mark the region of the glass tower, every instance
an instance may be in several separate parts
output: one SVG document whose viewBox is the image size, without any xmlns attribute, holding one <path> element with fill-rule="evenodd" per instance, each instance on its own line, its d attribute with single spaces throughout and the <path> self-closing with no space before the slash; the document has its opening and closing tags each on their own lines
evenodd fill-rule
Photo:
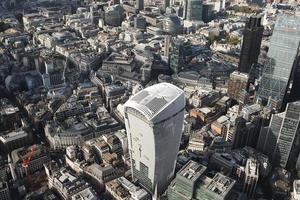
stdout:
<svg viewBox="0 0 300 200">
<path fill-rule="evenodd" d="M 298 102 L 288 103 L 287 106 L 286 111 L 282 113 L 276 114 L 273 115 L 270 124 L 267 128 L 263 128 L 259 140 L 260 140 L 258 148 L 260 150 L 270 157 L 275 165 L 278 165 L 284 168 L 288 166 L 294 166 L 299 154 L 299 133 L 300 111 L 300 101 L 296 101 Z"/>
<path fill-rule="evenodd" d="M 201 0 L 185 0 L 184 11 L 184 19 L 191 21 L 202 21 L 202 8 L 203 4 Z"/>
<path fill-rule="evenodd" d="M 184 67 L 185 62 L 185 58 L 190 52 L 190 42 L 184 38 L 180 37 L 172 37 L 170 38 L 169 55 L 169 63 L 171 71 L 175 74 L 176 74 L 181 71 Z"/>
<path fill-rule="evenodd" d="M 270 41 L 270 47 L 268 52 L 268 56 L 270 59 L 266 62 L 263 73 L 261 79 L 260 87 L 257 95 L 259 99 L 266 102 L 270 100 L 278 102 L 278 107 L 282 109 L 288 97 L 290 89 L 291 90 L 294 77 L 294 72 L 297 66 L 299 48 L 300 34 L 300 18 L 296 16 L 279 15 L 274 28 L 273 34 Z"/>
<path fill-rule="evenodd" d="M 246 24 L 245 31 L 244 29 L 243 41 L 240 58 L 239 67 L 239 71 L 243 73 L 249 73 L 251 68 L 253 64 L 257 64 L 259 55 L 260 53 L 260 49 L 263 33 L 264 28 L 261 24 L 261 16 L 251 16 L 249 20 Z"/>
</svg>

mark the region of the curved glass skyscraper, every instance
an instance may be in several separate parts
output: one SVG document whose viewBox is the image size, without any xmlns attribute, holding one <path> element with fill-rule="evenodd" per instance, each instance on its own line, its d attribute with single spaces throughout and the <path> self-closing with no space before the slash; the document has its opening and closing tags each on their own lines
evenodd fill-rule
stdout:
<svg viewBox="0 0 300 200">
<path fill-rule="evenodd" d="M 185 104 L 185 99 L 184 92 L 180 89 L 173 85 L 168 83 L 160 83 L 145 89 L 136 94 L 128 100 L 124 106 L 125 122 L 129 145 L 129 150 L 131 161 L 132 173 L 133 179 L 138 180 L 138 182 L 152 193 L 154 197 L 163 193 L 167 188 L 173 177 L 181 138 L 183 125 Z"/>
</svg>

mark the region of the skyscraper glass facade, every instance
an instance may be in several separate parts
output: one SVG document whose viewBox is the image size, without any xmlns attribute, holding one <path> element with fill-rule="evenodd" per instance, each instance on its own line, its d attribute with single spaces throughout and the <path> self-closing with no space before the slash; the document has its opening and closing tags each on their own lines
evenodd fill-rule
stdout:
<svg viewBox="0 0 300 200">
<path fill-rule="evenodd" d="M 299 144 L 298 140 L 299 132 L 300 110 L 300 101 L 296 101 L 298 102 L 288 103 L 287 106 L 286 111 L 282 113 L 276 114 L 273 115 L 268 128 L 263 128 L 259 140 L 260 140 L 259 144 L 263 144 L 262 146 L 258 146 L 258 149 L 263 152 L 267 155 L 273 160 L 273 164 L 278 165 L 284 168 L 290 163 L 294 163 L 297 159 L 299 152 Z"/>
<path fill-rule="evenodd" d="M 202 8 L 203 4 L 201 0 L 186 0 L 185 2 L 184 17 L 186 20 L 195 21 L 202 21 Z"/>
<path fill-rule="evenodd" d="M 266 65 L 265 65 L 258 94 L 258 97 L 266 101 L 270 98 L 274 100 L 279 101 L 282 106 L 282 104 L 289 88 L 289 84 L 293 78 L 293 71 L 297 65 L 296 61 L 298 56 L 300 36 L 300 17 L 294 16 L 280 15 L 277 20 L 274 29 L 273 34 L 270 41 L 270 47 L 268 53 L 268 55 L 271 59 L 267 61 Z"/>
<path fill-rule="evenodd" d="M 263 33 L 264 28 L 261 24 L 261 17 L 259 16 L 252 16 L 246 24 L 243 37 L 243 43 L 241 51 L 239 66 L 239 71 L 243 73 L 249 73 L 251 68 L 253 64 L 257 64 L 258 58 L 260 53 L 260 49 Z"/>
</svg>

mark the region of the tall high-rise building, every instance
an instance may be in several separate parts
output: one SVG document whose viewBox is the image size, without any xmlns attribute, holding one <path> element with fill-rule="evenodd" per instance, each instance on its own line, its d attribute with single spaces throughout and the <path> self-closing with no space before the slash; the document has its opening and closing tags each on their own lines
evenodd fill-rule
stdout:
<svg viewBox="0 0 300 200">
<path fill-rule="evenodd" d="M 203 2 L 202 8 L 203 6 L 202 13 L 202 18 L 203 22 L 207 23 L 212 20 L 213 16 L 214 3 L 212 2 Z"/>
<path fill-rule="evenodd" d="M 234 137 L 232 143 L 232 147 L 235 148 L 242 148 L 246 145 L 246 141 L 248 133 L 246 130 L 246 123 L 247 121 L 242 117 L 237 117 L 235 121 L 235 123 L 234 127 L 232 131 L 233 131 L 233 135 Z"/>
<path fill-rule="evenodd" d="M 129 99 L 124 106 L 126 131 L 128 136 L 129 150 L 131 161 L 131 166 L 133 179 L 138 181 L 141 185 L 147 189 L 153 194 L 154 198 L 164 192 L 173 178 L 183 127 L 185 100 L 184 92 L 180 89 L 173 85 L 168 83 L 161 83 L 149 87 L 139 92 Z"/>
<path fill-rule="evenodd" d="M 299 90 L 300 86 L 300 68 L 299 61 L 300 57 L 298 56 L 297 55 L 297 60 L 295 61 L 295 65 L 296 65 L 294 70 L 293 71 L 292 77 L 293 81 L 292 87 L 287 96 L 288 100 L 288 102 L 293 102 L 299 100 L 300 100 L 300 94 Z M 299 56 L 299 51 L 298 54 Z"/>
<path fill-rule="evenodd" d="M 228 84 L 228 90 L 227 92 L 229 97 L 230 97 L 238 102 L 239 102 L 240 98 L 240 94 L 243 90 L 247 90 L 249 78 L 248 74 L 237 72 L 239 71 L 234 71 L 234 72 L 230 74 L 230 78 Z"/>
<path fill-rule="evenodd" d="M 245 192 L 246 193 L 248 197 L 253 197 L 255 193 L 258 180 L 259 176 L 259 164 L 256 159 L 250 158 L 248 159 L 247 160 L 245 170 L 245 177 L 243 187 L 243 192 Z"/>
<path fill-rule="evenodd" d="M 270 123 L 268 127 L 262 128 L 258 141 L 257 149 L 261 151 L 268 156 L 272 160 L 274 165 L 280 166 L 284 168 L 287 167 L 294 167 L 296 163 L 297 159 L 299 155 L 300 145 L 299 137 L 300 117 L 300 101 L 296 101 L 298 102 L 288 103 L 285 112 L 280 113 L 272 115 Z"/>
<path fill-rule="evenodd" d="M 171 1 L 169 0 L 164 0 L 163 5 L 165 11 L 166 11 L 166 7 L 167 9 L 170 5 Z"/>
<path fill-rule="evenodd" d="M 136 4 L 135 5 L 136 9 L 140 11 L 143 10 L 144 10 L 144 0 L 136 0 Z"/>
<path fill-rule="evenodd" d="M 259 55 L 260 53 L 260 49 L 263 33 L 264 28 L 261 24 L 261 17 L 259 16 L 251 16 L 249 20 L 247 21 L 246 26 L 244 30 L 243 42 L 240 57 L 239 67 L 239 71 L 245 73 L 249 73 L 251 68 L 253 64 L 257 64 Z"/>
<path fill-rule="evenodd" d="M 203 5 L 202 0 L 185 0 L 184 3 L 184 9 L 183 18 L 190 21 L 202 21 L 202 10 Z"/>
<path fill-rule="evenodd" d="M 170 45 L 170 39 L 171 39 L 169 35 L 165 35 L 164 38 L 164 56 L 169 57 Z"/>
<path fill-rule="evenodd" d="M 189 41 L 184 38 L 180 37 L 170 37 L 169 42 L 169 62 L 170 68 L 174 74 L 176 74 L 184 68 L 185 59 L 185 55 L 188 54 L 188 49 L 190 46 L 190 45 Z"/>
<path fill-rule="evenodd" d="M 277 106 L 281 111 L 284 110 L 286 104 L 289 100 L 289 96 L 292 96 L 291 91 L 295 93 L 296 86 L 299 85 L 299 75 L 294 72 L 299 72 L 298 66 L 299 54 L 300 30 L 300 17 L 296 16 L 280 15 L 277 20 L 274 29 L 273 34 L 270 41 L 270 47 L 268 53 L 269 60 L 265 65 L 261 79 L 259 89 L 257 95 L 257 99 L 263 102 L 276 103 Z M 300 92 L 296 92 L 297 96 Z"/>
</svg>

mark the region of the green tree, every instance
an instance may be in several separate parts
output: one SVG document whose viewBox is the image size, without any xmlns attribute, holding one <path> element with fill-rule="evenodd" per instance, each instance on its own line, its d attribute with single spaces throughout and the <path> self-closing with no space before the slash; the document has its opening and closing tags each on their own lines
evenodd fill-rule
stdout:
<svg viewBox="0 0 300 200">
<path fill-rule="evenodd" d="M 226 43 L 230 44 L 231 45 L 236 45 L 240 43 L 240 39 L 236 36 L 231 36 L 233 37 L 227 36 L 226 39 Z"/>
<path fill-rule="evenodd" d="M 0 22 L 0 32 L 2 32 L 10 28 L 10 25 L 3 22 Z"/>
</svg>

